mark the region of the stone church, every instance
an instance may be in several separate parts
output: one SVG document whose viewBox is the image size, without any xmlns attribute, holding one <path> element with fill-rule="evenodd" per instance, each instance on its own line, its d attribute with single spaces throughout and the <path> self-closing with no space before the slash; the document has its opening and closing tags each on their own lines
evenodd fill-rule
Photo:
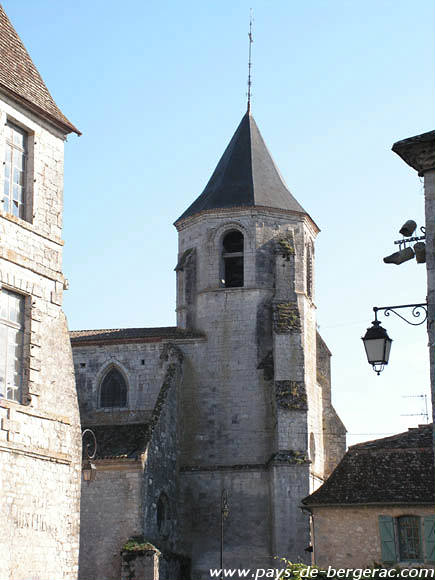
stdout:
<svg viewBox="0 0 435 580">
<path fill-rule="evenodd" d="M 274 555 L 300 561 L 309 561 L 310 521 L 299 503 L 329 475 L 345 452 L 345 429 L 331 403 L 330 352 L 316 329 L 316 308 L 314 300 L 314 266 L 317 225 L 288 189 L 272 159 L 249 109 L 237 128 L 203 192 L 174 223 L 179 235 L 178 258 L 174 259 L 177 282 L 177 327 L 72 331 L 71 337 L 82 426 L 94 430 L 98 443 L 96 480 L 82 487 L 80 576 L 83 580 L 119 578 L 153 574 L 159 569 L 160 578 L 210 578 L 210 568 L 220 568 L 221 558 L 226 568 L 270 568 L 276 566 Z"/>
<path fill-rule="evenodd" d="M 204 190 L 175 222 L 179 235 L 178 257 L 173 256 L 177 280 L 177 327 L 72 331 L 69 336 L 61 300 L 67 285 L 62 272 L 63 150 L 67 134 L 80 132 L 59 110 L 11 23 L 0 6 L 0 199 L 0 477 L 1 495 L 0 578 L 43 580 L 50 578 L 101 580 L 145 578 L 196 580 L 207 579 L 214 568 L 275 568 L 274 555 L 302 561 L 309 560 L 310 524 L 299 503 L 327 477 L 345 452 L 345 429 L 331 403 L 330 352 L 317 331 L 314 295 L 314 269 L 316 224 L 288 190 L 248 109 Z M 95 481 L 82 482 L 80 505 L 81 429 L 92 428 L 98 441 Z"/>
</svg>

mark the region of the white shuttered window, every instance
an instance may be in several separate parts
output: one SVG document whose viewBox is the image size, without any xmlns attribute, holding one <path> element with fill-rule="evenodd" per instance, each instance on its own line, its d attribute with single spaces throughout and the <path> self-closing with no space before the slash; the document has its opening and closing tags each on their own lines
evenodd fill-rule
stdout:
<svg viewBox="0 0 435 580">
<path fill-rule="evenodd" d="M 21 295 L 2 288 L 0 291 L 0 396 L 15 401 L 20 402 L 22 389 L 23 375 L 23 350 L 24 328 L 24 297 Z"/>
</svg>

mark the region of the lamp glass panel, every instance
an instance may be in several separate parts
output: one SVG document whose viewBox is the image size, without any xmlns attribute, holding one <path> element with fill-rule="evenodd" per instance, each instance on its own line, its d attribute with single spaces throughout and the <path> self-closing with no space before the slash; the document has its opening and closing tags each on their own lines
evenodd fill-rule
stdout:
<svg viewBox="0 0 435 580">
<path fill-rule="evenodd" d="M 371 364 L 381 362 L 385 362 L 385 346 L 386 338 L 377 338 L 375 339 L 365 339 L 364 344 L 368 361 Z"/>
<path fill-rule="evenodd" d="M 390 353 L 392 341 L 391 339 L 386 339 L 385 342 L 386 342 L 385 347 L 385 364 L 387 364 L 389 360 Z"/>
</svg>

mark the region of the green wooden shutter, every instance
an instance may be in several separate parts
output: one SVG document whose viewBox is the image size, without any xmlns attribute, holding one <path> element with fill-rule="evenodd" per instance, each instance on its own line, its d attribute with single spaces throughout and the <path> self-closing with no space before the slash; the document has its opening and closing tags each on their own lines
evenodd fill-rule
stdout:
<svg viewBox="0 0 435 580">
<path fill-rule="evenodd" d="M 386 563 L 395 563 L 397 560 L 396 546 L 394 528 L 394 519 L 390 516 L 386 516 L 380 515 L 378 518 L 380 536 L 381 540 L 381 545 L 382 561 Z"/>
<path fill-rule="evenodd" d="M 424 526 L 424 531 L 425 553 L 425 562 L 435 562 L 435 516 L 427 516 L 423 518 Z"/>
</svg>

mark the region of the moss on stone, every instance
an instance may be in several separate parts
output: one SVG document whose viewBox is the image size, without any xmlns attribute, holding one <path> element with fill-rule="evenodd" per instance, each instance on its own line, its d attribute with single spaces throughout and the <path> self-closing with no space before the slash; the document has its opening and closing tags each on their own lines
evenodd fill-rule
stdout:
<svg viewBox="0 0 435 580">
<path fill-rule="evenodd" d="M 289 261 L 291 257 L 295 255 L 295 251 L 292 240 L 288 238 L 283 238 L 279 240 L 278 241 L 278 251 L 282 256 L 282 257 L 288 261 Z"/>
<path fill-rule="evenodd" d="M 296 302 L 287 302 L 283 303 L 275 304 L 273 313 L 274 331 L 280 334 L 291 333 L 299 331 L 301 327 L 300 316 L 298 306 Z"/>
<path fill-rule="evenodd" d="M 279 407 L 290 410 L 307 410 L 308 407 L 307 398 L 305 387 L 303 382 L 297 381 L 283 380 L 285 381 L 275 381 L 275 394 L 277 403 Z"/>
<path fill-rule="evenodd" d="M 121 553 L 126 552 L 134 552 L 153 551 L 159 554 L 159 551 L 154 545 L 147 541 L 141 536 L 133 536 L 126 542 L 122 548 Z"/>
</svg>

